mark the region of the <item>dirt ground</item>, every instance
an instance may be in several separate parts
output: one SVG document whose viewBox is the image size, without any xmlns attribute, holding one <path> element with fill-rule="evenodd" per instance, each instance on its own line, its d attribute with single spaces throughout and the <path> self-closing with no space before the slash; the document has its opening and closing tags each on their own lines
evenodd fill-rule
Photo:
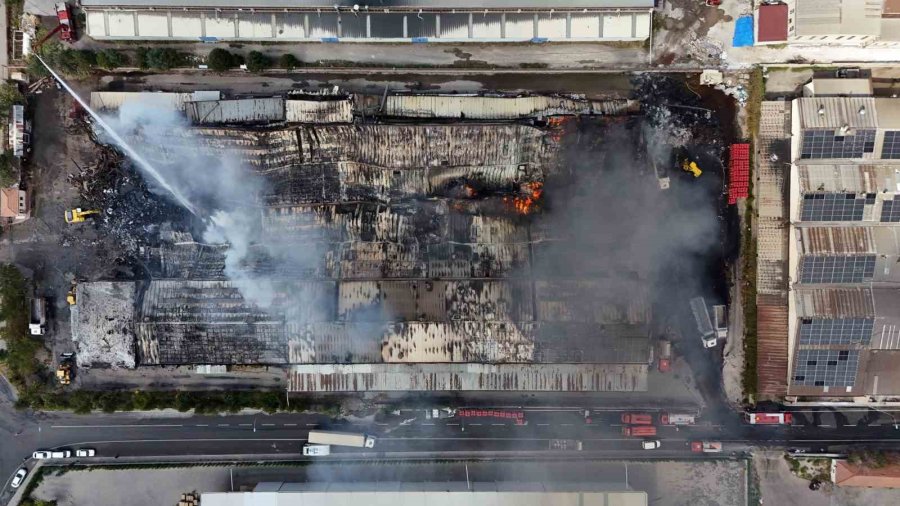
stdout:
<svg viewBox="0 0 900 506">
<path fill-rule="evenodd" d="M 74 471 L 58 476 L 47 476 L 33 494 L 35 498 L 57 501 L 59 506 L 104 505 L 155 506 L 176 503 L 180 494 L 196 490 L 200 492 L 229 491 L 233 475 L 235 490 L 249 490 L 260 481 L 316 482 L 329 481 L 464 481 L 466 470 L 463 463 L 440 463 L 408 465 L 387 463 L 360 465 L 335 463 L 281 468 L 277 467 L 199 467 L 162 469 Z M 609 484 L 611 488 L 623 486 L 627 474 L 628 487 L 647 492 L 649 503 L 655 506 L 742 506 L 746 499 L 746 465 L 744 461 L 639 462 L 591 461 L 571 463 L 468 463 L 468 471 L 475 481 L 568 482 L 582 481 Z"/>
<path fill-rule="evenodd" d="M 754 455 L 754 461 L 760 481 L 762 504 L 767 505 L 826 506 L 866 506 L 900 504 L 900 490 L 841 487 L 835 487 L 825 483 L 819 491 L 809 490 L 809 482 L 792 474 L 788 464 L 781 452 L 759 452 Z"/>
</svg>

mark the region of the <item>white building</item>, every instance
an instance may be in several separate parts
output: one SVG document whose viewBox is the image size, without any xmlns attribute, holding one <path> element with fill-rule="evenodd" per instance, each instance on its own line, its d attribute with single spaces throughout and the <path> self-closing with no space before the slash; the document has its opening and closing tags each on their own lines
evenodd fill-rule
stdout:
<svg viewBox="0 0 900 506">
<path fill-rule="evenodd" d="M 454 0 L 439 2 L 435 0 L 405 0 L 388 5 L 344 0 L 328 1 L 318 0 L 81 0 L 86 17 L 86 33 L 94 39 L 111 40 L 220 40 L 356 42 L 402 41 L 409 42 L 465 42 L 643 40 L 650 36 L 653 0 L 564 0 L 556 2 L 533 0 Z"/>
</svg>

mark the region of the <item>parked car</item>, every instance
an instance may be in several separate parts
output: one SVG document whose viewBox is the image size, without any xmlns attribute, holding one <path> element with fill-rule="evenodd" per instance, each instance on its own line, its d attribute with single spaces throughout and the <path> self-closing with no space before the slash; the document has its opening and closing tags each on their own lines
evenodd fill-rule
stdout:
<svg viewBox="0 0 900 506">
<path fill-rule="evenodd" d="M 93 457 L 97 454 L 96 453 L 95 449 L 89 448 L 85 448 L 81 449 L 77 449 L 75 453 L 76 457 Z"/>
<path fill-rule="evenodd" d="M 18 488 L 23 482 L 25 477 L 27 476 L 28 472 L 27 468 L 23 467 L 16 472 L 10 484 L 11 488 Z"/>
<path fill-rule="evenodd" d="M 642 441 L 642 449 L 647 450 L 657 449 L 661 447 L 661 442 L 658 440 L 646 440 Z"/>
<path fill-rule="evenodd" d="M 68 450 L 65 450 L 61 451 L 55 451 L 51 453 L 51 458 L 57 459 L 64 458 L 69 458 L 72 456 L 72 452 Z"/>
<path fill-rule="evenodd" d="M 41 460 L 43 459 L 47 459 L 51 458 L 51 451 L 39 450 L 34 452 L 33 451 L 32 458 L 35 459 Z"/>
</svg>

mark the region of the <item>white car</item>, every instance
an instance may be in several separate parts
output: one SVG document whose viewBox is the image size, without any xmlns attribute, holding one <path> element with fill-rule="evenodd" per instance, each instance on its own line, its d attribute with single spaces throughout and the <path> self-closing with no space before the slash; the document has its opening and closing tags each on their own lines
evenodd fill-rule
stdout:
<svg viewBox="0 0 900 506">
<path fill-rule="evenodd" d="M 304 456 L 325 456 L 330 454 L 330 445 L 321 445 L 311 444 L 303 447 L 302 452 Z"/>
<path fill-rule="evenodd" d="M 89 448 L 86 448 L 82 449 L 78 449 L 75 453 L 76 457 L 93 457 L 97 454 L 96 453 L 95 449 Z"/>
<path fill-rule="evenodd" d="M 51 458 L 52 454 L 50 451 L 40 450 L 38 451 L 33 452 L 32 457 L 34 459 L 40 460 L 47 459 Z"/>
<path fill-rule="evenodd" d="M 644 440 L 646 441 L 642 441 L 642 449 L 647 450 L 657 449 L 661 447 L 661 442 L 658 440 Z"/>
<path fill-rule="evenodd" d="M 17 488 L 23 483 L 24 479 L 28 473 L 28 469 L 22 466 L 15 474 L 10 484 L 11 488 Z"/>
<path fill-rule="evenodd" d="M 69 450 L 65 450 L 61 451 L 55 451 L 51 453 L 51 458 L 57 459 L 62 458 L 69 458 L 72 456 L 72 452 Z"/>
</svg>

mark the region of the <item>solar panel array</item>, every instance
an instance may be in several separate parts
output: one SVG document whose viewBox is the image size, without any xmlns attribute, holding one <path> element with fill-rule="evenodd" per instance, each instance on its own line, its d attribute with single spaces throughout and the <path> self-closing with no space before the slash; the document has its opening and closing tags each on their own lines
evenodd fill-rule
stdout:
<svg viewBox="0 0 900 506">
<path fill-rule="evenodd" d="M 870 343 L 874 327 L 875 318 L 841 318 L 837 319 L 817 318 L 805 318 L 801 320 L 799 336 L 801 345 L 837 345 L 860 344 L 868 345 Z"/>
<path fill-rule="evenodd" d="M 873 278 L 876 259 L 875 255 L 832 256 L 816 255 L 808 255 L 801 258 L 800 277 L 800 283 L 860 283 Z"/>
<path fill-rule="evenodd" d="M 900 201 L 895 205 L 895 200 L 884 200 L 883 203 L 881 215 L 881 222 L 900 222 Z"/>
<path fill-rule="evenodd" d="M 857 130 L 854 135 L 836 135 L 835 130 L 829 129 L 827 130 L 806 130 L 803 134 L 801 150 L 801 158 L 810 159 L 855 158 L 861 158 L 864 153 L 870 153 L 874 152 L 875 136 L 875 129 Z"/>
<path fill-rule="evenodd" d="M 881 158 L 888 159 L 900 159 L 900 131 L 885 131 L 884 139 Z"/>
<path fill-rule="evenodd" d="M 866 203 L 874 203 L 874 194 L 870 200 L 867 195 L 865 198 L 857 198 L 857 194 L 853 193 L 806 193 L 802 202 L 801 221 L 862 221 Z"/>
<path fill-rule="evenodd" d="M 799 349 L 797 355 L 796 362 L 792 380 L 792 384 L 798 386 L 854 386 L 859 362 L 859 350 L 833 350 Z"/>
</svg>

